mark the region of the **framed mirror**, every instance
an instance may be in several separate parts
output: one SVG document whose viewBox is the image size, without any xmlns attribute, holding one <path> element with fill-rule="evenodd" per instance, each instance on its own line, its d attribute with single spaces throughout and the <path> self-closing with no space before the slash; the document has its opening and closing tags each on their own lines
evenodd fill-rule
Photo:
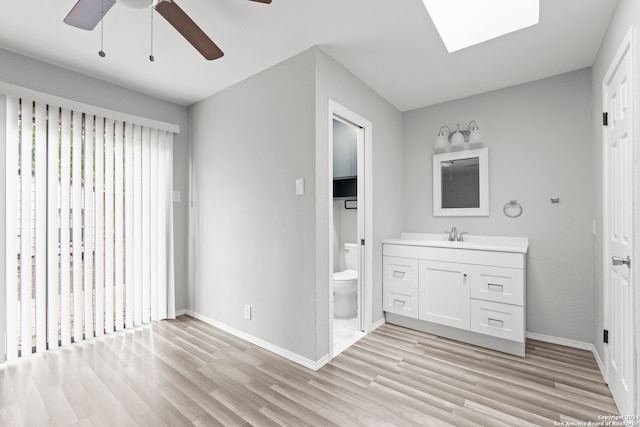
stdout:
<svg viewBox="0 0 640 427">
<path fill-rule="evenodd" d="M 488 179 L 488 147 L 476 149 L 442 153 L 433 155 L 433 208 L 434 216 L 489 216 Z"/>
</svg>

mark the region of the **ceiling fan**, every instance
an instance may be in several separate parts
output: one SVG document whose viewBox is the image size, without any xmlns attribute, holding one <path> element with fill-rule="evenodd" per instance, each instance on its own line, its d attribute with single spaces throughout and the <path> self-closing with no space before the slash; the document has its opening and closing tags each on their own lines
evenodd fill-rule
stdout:
<svg viewBox="0 0 640 427">
<path fill-rule="evenodd" d="M 67 24 L 84 30 L 93 30 L 115 3 L 117 2 L 129 7 L 141 9 L 143 8 L 152 7 L 162 16 L 190 43 L 208 60 L 213 60 L 221 57 L 225 54 L 184 11 L 173 0 L 79 0 L 63 20 Z M 256 2 L 270 4 L 272 0 L 249 0 Z"/>
</svg>

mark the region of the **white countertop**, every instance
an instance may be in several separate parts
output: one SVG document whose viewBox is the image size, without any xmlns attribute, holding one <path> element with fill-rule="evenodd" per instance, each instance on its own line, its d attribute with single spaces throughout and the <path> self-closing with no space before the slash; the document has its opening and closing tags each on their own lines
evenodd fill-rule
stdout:
<svg viewBox="0 0 640 427">
<path fill-rule="evenodd" d="M 464 242 L 458 242 L 448 241 L 448 233 L 435 234 L 427 233 L 401 233 L 400 238 L 389 239 L 383 240 L 382 243 L 389 244 L 416 246 L 422 246 L 479 250 L 525 253 L 528 251 L 528 238 L 520 237 L 488 236 L 483 236 L 468 234 L 463 234 Z"/>
</svg>

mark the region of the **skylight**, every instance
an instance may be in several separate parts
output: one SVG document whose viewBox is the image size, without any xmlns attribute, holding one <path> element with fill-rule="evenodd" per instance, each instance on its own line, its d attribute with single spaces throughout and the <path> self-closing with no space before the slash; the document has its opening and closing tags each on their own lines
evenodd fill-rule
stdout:
<svg viewBox="0 0 640 427">
<path fill-rule="evenodd" d="M 539 0 L 422 0 L 430 15 L 449 53 L 537 24 L 539 20 Z"/>
</svg>

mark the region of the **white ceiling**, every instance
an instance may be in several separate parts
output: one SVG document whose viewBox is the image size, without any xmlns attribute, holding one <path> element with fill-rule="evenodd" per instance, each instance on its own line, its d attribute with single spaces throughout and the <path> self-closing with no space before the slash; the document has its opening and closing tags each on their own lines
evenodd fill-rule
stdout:
<svg viewBox="0 0 640 427">
<path fill-rule="evenodd" d="M 0 16 L 0 47 L 30 56 L 183 105 L 189 105 L 301 52 L 316 44 L 399 109 L 404 111 L 522 83 L 590 66 L 593 62 L 617 0 L 540 0 L 540 24 L 449 54 L 446 50 L 421 0 L 275 0 L 269 5 L 243 0 L 175 0 L 226 54 L 222 59 L 207 62 L 159 15 L 155 13 L 154 62 L 148 60 L 150 41 L 150 12 L 116 4 L 106 16 L 104 30 L 105 58 L 100 58 L 100 26 L 89 32 L 65 25 L 62 21 L 77 0 L 0 0 L 3 12 Z"/>
</svg>

